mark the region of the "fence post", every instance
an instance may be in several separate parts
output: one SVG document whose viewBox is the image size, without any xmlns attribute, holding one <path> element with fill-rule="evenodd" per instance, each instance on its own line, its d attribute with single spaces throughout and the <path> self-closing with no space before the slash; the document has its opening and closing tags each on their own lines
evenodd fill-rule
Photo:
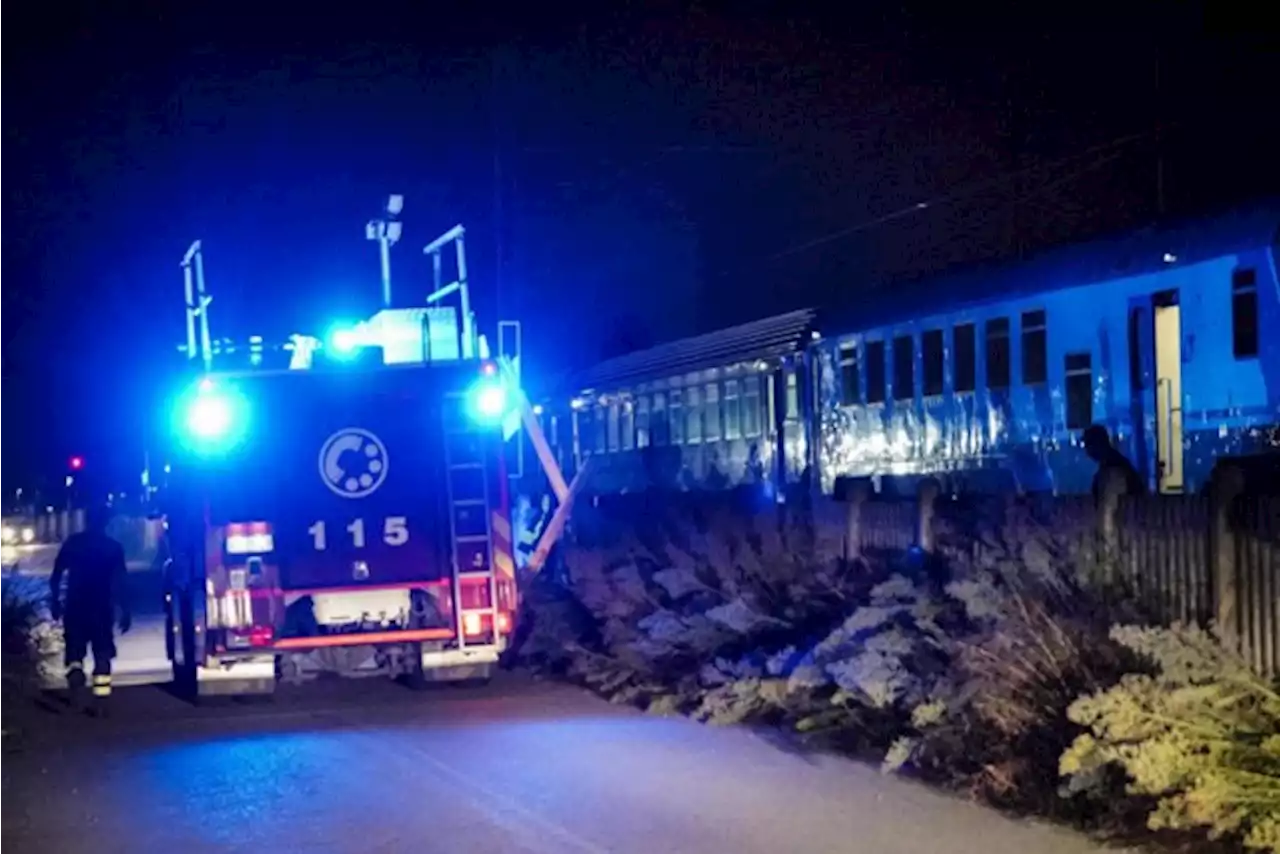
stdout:
<svg viewBox="0 0 1280 854">
<path fill-rule="evenodd" d="M 1114 583 L 1117 579 L 1120 550 L 1119 533 L 1119 515 L 1120 499 L 1128 489 L 1124 472 L 1114 467 L 1110 467 L 1104 470 L 1097 505 L 1097 520 L 1100 545 L 1100 556 L 1095 571 L 1102 576 L 1093 580 L 1104 583 Z"/>
<path fill-rule="evenodd" d="M 936 479 L 928 478 L 920 483 L 918 493 L 918 511 L 917 544 L 921 550 L 930 553 L 935 550 L 935 527 L 934 523 L 935 509 L 935 504 L 941 490 L 940 484 Z"/>
<path fill-rule="evenodd" d="M 1220 639 L 1233 651 L 1239 651 L 1238 576 L 1234 538 L 1230 522 L 1230 512 L 1235 499 L 1244 491 L 1244 474 L 1238 466 L 1230 464 L 1219 464 L 1213 469 L 1210 487 L 1210 515 L 1209 554 L 1215 606 L 1215 622 Z"/>
<path fill-rule="evenodd" d="M 845 555 L 847 561 L 854 562 L 862 557 L 861 546 L 863 539 L 863 507 L 870 494 L 870 485 L 864 478 L 850 481 L 848 486 L 847 501 L 847 520 L 845 536 Z"/>
</svg>

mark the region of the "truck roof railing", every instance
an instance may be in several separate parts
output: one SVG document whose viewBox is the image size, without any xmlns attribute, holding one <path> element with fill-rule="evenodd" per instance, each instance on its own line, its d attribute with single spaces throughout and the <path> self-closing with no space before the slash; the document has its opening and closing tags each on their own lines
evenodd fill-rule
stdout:
<svg viewBox="0 0 1280 854">
<path fill-rule="evenodd" d="M 368 319 L 349 327 L 336 328 L 324 336 L 293 334 L 285 341 L 269 342 L 256 335 L 239 340 L 211 335 L 210 308 L 213 299 L 205 278 L 202 240 L 194 240 L 182 258 L 187 341 L 177 349 L 206 372 L 225 369 L 282 368 L 301 370 L 311 368 L 316 352 L 330 350 L 329 356 L 339 359 L 357 350 L 373 346 L 382 347 L 384 364 L 404 364 L 489 358 L 489 349 L 483 336 L 478 334 L 471 305 L 465 250 L 465 228 L 459 223 L 425 246 L 422 252 L 431 258 L 433 290 L 416 306 L 392 307 L 389 248 L 402 237 L 400 222 L 393 220 L 403 208 L 402 196 L 392 196 L 387 206 L 387 218 L 370 221 L 366 227 L 366 237 L 379 243 L 382 272 L 383 309 Z M 500 355 L 518 356 L 518 322 L 505 321 L 499 324 Z M 516 352 L 507 347 L 510 328 L 515 327 Z M 457 308 L 442 303 L 457 293 Z M 448 267 L 452 281 L 445 282 Z"/>
</svg>

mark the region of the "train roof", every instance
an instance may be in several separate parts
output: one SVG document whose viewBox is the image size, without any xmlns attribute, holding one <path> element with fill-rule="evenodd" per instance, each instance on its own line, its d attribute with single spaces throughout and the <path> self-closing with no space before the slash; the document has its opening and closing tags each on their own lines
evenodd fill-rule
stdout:
<svg viewBox="0 0 1280 854">
<path fill-rule="evenodd" d="M 1215 216 L 1187 220 L 1162 227 L 1151 227 L 1085 243 L 1051 249 L 1022 262 L 987 264 L 867 292 L 862 300 L 855 291 L 833 298 L 839 303 L 823 313 L 823 332 L 837 334 L 887 325 L 919 317 L 1091 283 L 1152 273 L 1275 245 L 1280 241 L 1280 198 Z"/>
<path fill-rule="evenodd" d="M 612 389 L 651 380 L 664 379 L 695 371 L 750 361 L 784 357 L 801 351 L 811 339 L 817 312 L 812 309 L 801 309 L 708 333 L 673 341 L 603 361 L 573 376 L 570 381 L 575 389 Z"/>
</svg>

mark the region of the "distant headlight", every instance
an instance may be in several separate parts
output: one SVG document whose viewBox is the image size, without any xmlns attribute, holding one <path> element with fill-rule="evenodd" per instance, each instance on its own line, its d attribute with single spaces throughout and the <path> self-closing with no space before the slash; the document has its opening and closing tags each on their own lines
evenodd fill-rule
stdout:
<svg viewBox="0 0 1280 854">
<path fill-rule="evenodd" d="M 21 536 L 22 542 L 29 544 L 35 541 L 36 535 L 35 529 L 31 527 L 26 527 L 22 529 Z"/>
</svg>

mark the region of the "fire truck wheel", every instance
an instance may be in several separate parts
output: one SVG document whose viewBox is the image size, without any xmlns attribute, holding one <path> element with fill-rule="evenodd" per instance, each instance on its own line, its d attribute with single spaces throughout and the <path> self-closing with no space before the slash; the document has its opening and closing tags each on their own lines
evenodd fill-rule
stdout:
<svg viewBox="0 0 1280 854">
<path fill-rule="evenodd" d="M 421 644 L 415 644 L 409 647 L 411 657 L 409 666 L 403 677 L 403 682 L 411 691 L 424 691 L 429 685 L 429 681 L 422 667 L 422 649 Z"/>
</svg>

